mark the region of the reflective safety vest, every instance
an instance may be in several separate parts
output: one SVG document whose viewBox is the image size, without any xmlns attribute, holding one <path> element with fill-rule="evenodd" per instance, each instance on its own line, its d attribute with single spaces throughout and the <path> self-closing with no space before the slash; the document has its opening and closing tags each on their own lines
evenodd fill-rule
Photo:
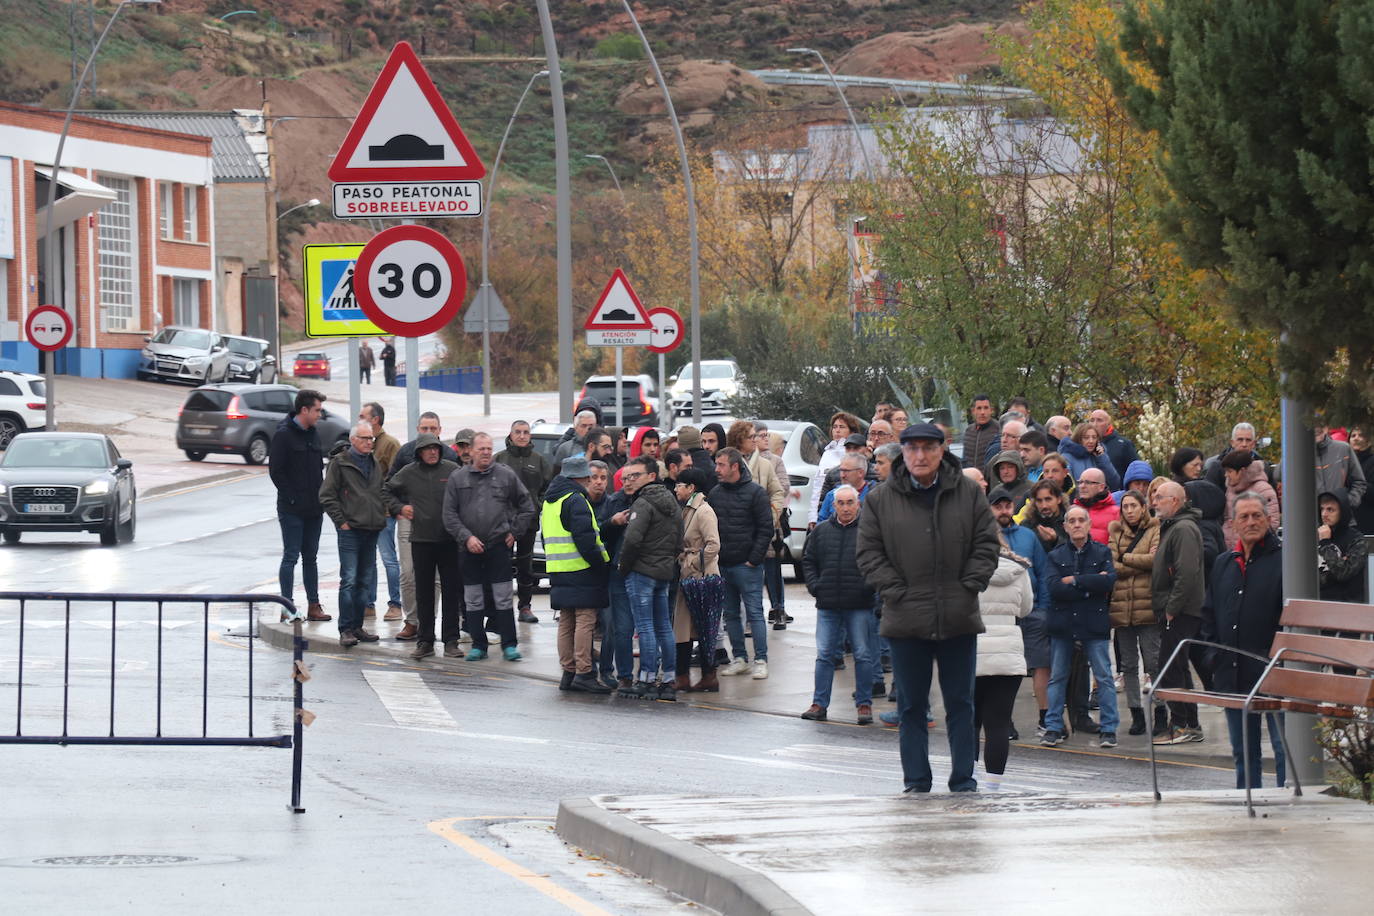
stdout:
<svg viewBox="0 0 1374 916">
<path fill-rule="evenodd" d="M 548 573 L 565 573 L 589 569 L 591 564 L 578 551 L 571 534 L 562 524 L 561 513 L 564 502 L 570 497 L 586 498 L 579 493 L 571 492 L 553 501 L 545 501 L 541 511 L 541 529 L 545 555 L 545 568 Z M 604 561 L 609 562 L 609 555 L 600 538 L 595 512 L 590 511 L 598 548 Z"/>
</svg>

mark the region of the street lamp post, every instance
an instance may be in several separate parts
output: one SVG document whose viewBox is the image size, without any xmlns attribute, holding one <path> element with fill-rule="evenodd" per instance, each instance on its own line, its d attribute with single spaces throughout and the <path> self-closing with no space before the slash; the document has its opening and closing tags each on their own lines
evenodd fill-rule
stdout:
<svg viewBox="0 0 1374 916">
<path fill-rule="evenodd" d="M 814 49 L 802 47 L 787 48 L 787 53 L 798 54 L 813 54 L 820 62 L 842 102 L 847 113 L 864 161 L 866 174 L 870 181 L 875 177 L 858 122 L 843 90 L 830 67 L 821 53 Z"/>
<path fill-rule="evenodd" d="M 481 281 L 478 296 L 483 298 L 482 349 L 483 384 L 483 416 L 491 416 L 490 324 L 491 305 L 489 292 L 488 265 L 490 240 L 489 223 L 489 213 L 494 201 L 494 185 L 508 137 L 525 99 L 538 79 L 549 76 L 549 70 L 545 69 L 533 74 L 519 97 L 503 134 L 488 178 L 482 215 Z"/>
<path fill-rule="evenodd" d="M 296 205 L 288 209 L 277 215 L 276 219 L 279 221 L 287 215 L 297 210 L 309 207 L 315 207 L 320 205 L 321 201 L 317 198 L 313 198 L 304 203 Z"/>
<path fill-rule="evenodd" d="M 622 0 L 623 6 L 642 44 L 664 97 L 666 107 L 673 130 L 682 168 L 687 209 L 690 256 L 689 264 L 690 290 L 690 321 L 693 394 L 693 424 L 700 424 L 702 397 L 700 363 L 701 358 L 700 333 L 700 282 L 699 265 L 700 257 L 694 185 L 682 131 L 668 87 L 653 51 L 628 0 Z M 664 395 L 660 391 L 660 401 Z"/>
<path fill-rule="evenodd" d="M 603 161 L 612 178 L 615 187 L 622 200 L 623 204 L 625 199 L 621 185 L 610 161 L 604 155 L 592 154 L 585 154 L 584 158 Z"/>
<path fill-rule="evenodd" d="M 51 179 L 49 183 L 44 239 L 45 251 L 45 293 L 52 297 L 54 265 L 56 261 L 56 244 L 52 226 L 52 222 L 63 152 L 72 119 L 82 88 L 103 43 L 122 10 L 132 4 L 155 4 L 162 0 L 121 0 L 96 41 L 73 90 L 72 97 L 66 112 L 53 163 Z M 56 430 L 55 412 L 54 365 L 56 352 L 48 353 L 45 363 L 45 388 L 46 392 L 45 429 Z"/>
</svg>

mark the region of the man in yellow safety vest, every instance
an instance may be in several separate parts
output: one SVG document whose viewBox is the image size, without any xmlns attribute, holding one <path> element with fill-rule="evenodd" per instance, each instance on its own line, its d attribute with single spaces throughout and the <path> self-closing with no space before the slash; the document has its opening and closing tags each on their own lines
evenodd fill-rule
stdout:
<svg viewBox="0 0 1374 916">
<path fill-rule="evenodd" d="M 603 543 L 586 488 L 590 475 L 589 461 L 583 456 L 565 458 L 560 474 L 549 483 L 541 509 L 540 523 L 551 590 L 551 606 L 559 612 L 558 649 L 562 673 L 560 689 L 602 694 L 610 693 L 610 688 L 598 680 L 594 673 L 592 653 L 598 610 L 610 604 L 608 588 L 609 555 Z"/>
</svg>

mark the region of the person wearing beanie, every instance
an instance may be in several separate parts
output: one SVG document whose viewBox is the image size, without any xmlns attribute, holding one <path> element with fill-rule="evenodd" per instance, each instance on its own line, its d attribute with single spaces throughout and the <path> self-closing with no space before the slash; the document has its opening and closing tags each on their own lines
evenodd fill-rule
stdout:
<svg viewBox="0 0 1374 916">
<path fill-rule="evenodd" d="M 1140 459 L 1131 462 L 1123 474 L 1123 488 L 1111 494 L 1119 506 L 1123 495 L 1127 492 L 1134 491 L 1147 498 L 1149 485 L 1154 477 L 1153 470 L 1149 463 Z"/>
<path fill-rule="evenodd" d="M 709 482 L 705 492 L 709 493 L 717 479 L 714 461 L 710 452 L 703 447 L 701 431 L 696 426 L 686 425 L 679 428 L 677 434 L 678 448 L 686 452 L 691 461 L 691 465 L 705 472 L 708 476 Z"/>
<path fill-rule="evenodd" d="M 1226 511 L 1223 524 L 1224 545 L 1233 546 L 1238 538 L 1233 522 L 1234 510 L 1237 498 L 1244 493 L 1256 493 L 1263 499 L 1271 530 L 1277 534 L 1281 524 L 1281 510 L 1277 494 L 1267 478 L 1264 461 L 1254 458 L 1252 453 L 1237 450 L 1229 453 L 1221 461 L 1226 484 Z"/>
</svg>

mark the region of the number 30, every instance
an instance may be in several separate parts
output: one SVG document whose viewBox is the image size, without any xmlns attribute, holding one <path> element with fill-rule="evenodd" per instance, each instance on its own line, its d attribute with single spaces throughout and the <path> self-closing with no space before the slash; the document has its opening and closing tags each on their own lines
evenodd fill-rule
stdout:
<svg viewBox="0 0 1374 916">
<path fill-rule="evenodd" d="M 424 263 L 416 266 L 411 273 L 411 285 L 416 294 L 423 298 L 431 298 L 438 294 L 442 285 L 442 276 L 439 270 L 434 264 Z M 403 269 L 395 263 L 386 263 L 377 268 L 377 273 L 386 279 L 386 284 L 377 289 L 378 294 L 393 300 L 406 292 Z"/>
</svg>

